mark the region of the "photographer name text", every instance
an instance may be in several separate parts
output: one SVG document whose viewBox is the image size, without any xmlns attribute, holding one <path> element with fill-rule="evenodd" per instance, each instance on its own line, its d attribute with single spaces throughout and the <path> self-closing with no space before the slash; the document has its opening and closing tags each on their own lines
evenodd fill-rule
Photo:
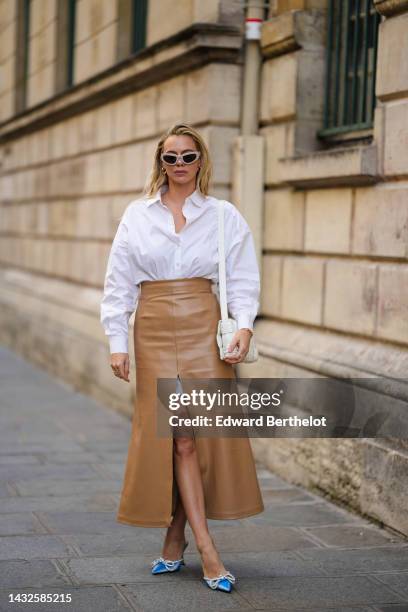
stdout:
<svg viewBox="0 0 408 612">
<path fill-rule="evenodd" d="M 169 425 L 173 427 L 261 427 L 265 426 L 272 427 L 316 427 L 327 426 L 327 421 L 326 417 L 317 417 L 313 416 L 305 417 L 292 416 L 283 418 L 272 415 L 262 415 L 254 417 L 237 417 L 229 415 L 219 415 L 212 417 L 199 415 L 192 418 L 182 417 L 175 415 L 169 416 Z"/>
</svg>

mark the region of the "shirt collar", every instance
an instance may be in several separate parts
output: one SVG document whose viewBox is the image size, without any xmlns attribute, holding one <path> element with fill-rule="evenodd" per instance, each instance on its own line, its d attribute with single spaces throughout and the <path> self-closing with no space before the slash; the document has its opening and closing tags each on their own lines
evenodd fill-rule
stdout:
<svg viewBox="0 0 408 612">
<path fill-rule="evenodd" d="M 185 199 L 190 200 L 196 205 L 200 207 L 205 203 L 206 197 L 197 187 L 192 194 Z M 168 189 L 168 184 L 163 184 L 156 192 L 154 196 L 146 198 L 145 199 L 146 204 L 149 206 L 156 202 L 161 201 L 161 195 L 165 193 Z"/>
</svg>

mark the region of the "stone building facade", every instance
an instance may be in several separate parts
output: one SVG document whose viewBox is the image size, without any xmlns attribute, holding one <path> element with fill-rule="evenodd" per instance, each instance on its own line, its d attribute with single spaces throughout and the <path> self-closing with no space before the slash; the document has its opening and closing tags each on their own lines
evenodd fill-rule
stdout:
<svg viewBox="0 0 408 612">
<path fill-rule="evenodd" d="M 131 0 L 0 0 L 0 286 L 0 341 L 57 376 L 116 409 L 131 414 L 135 389 L 110 375 L 108 345 L 99 321 L 99 303 L 110 245 L 123 209 L 142 192 L 158 137 L 172 122 L 185 119 L 201 131 L 210 149 L 214 165 L 212 192 L 250 211 L 251 201 L 238 201 L 242 167 L 234 153 L 240 135 L 245 48 L 245 5 L 238 0 L 192 0 L 139 2 Z M 329 0 L 271 0 L 265 11 L 260 43 L 261 67 L 257 134 L 264 146 L 260 188 L 262 196 L 262 231 L 255 231 L 262 273 L 262 302 L 255 330 L 261 358 L 256 364 L 239 366 L 240 376 L 269 377 L 349 376 L 358 378 L 379 377 L 385 394 L 406 399 L 404 380 L 408 369 L 408 62 L 408 2 L 404 0 L 373 0 L 372 6 L 379 16 L 373 124 L 319 138 L 325 115 Z M 407 504 L 408 476 L 408 442 L 400 439 L 275 439 L 252 439 L 256 456 L 285 478 L 304 485 L 404 533 L 408 533 Z"/>
</svg>

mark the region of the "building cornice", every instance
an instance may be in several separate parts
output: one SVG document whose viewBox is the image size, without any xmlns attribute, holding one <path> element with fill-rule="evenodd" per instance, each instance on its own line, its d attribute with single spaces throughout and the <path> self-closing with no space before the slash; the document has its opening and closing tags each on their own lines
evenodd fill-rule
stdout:
<svg viewBox="0 0 408 612">
<path fill-rule="evenodd" d="M 408 12 L 408 0 L 374 0 L 374 5 L 377 11 L 381 14 L 388 17 L 406 12 Z"/>
<path fill-rule="evenodd" d="M 171 78 L 214 62 L 231 63 L 241 63 L 242 34 L 239 28 L 219 24 L 195 23 L 181 31 L 138 52 L 84 81 L 14 116 L 0 124 L 0 142 L 5 142 L 38 130 L 111 101 L 162 82 Z"/>
</svg>

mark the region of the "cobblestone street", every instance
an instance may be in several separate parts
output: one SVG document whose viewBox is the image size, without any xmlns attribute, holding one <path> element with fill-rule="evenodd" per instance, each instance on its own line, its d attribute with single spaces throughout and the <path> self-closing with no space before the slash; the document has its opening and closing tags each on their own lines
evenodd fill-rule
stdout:
<svg viewBox="0 0 408 612">
<path fill-rule="evenodd" d="M 3 347 L 0 352 L 1 409 L 0 420 L 0 611 L 20 610 L 94 612 L 117 612 L 129 610 L 269 610 L 359 612 L 408 612 L 408 545 L 407 541 L 283 480 L 259 466 L 259 473 L 266 509 L 264 513 L 240 521 L 210 521 L 212 532 L 225 564 L 238 578 L 232 595 L 211 591 L 201 580 L 202 571 L 192 533 L 187 529 L 186 565 L 179 573 L 163 576 L 150 575 L 150 561 L 161 554 L 161 543 L 166 530 L 131 527 L 117 523 L 115 517 L 131 426 L 129 420 L 59 382 Z M 10 593 L 71 593 L 72 603 L 10 603 Z"/>
</svg>

